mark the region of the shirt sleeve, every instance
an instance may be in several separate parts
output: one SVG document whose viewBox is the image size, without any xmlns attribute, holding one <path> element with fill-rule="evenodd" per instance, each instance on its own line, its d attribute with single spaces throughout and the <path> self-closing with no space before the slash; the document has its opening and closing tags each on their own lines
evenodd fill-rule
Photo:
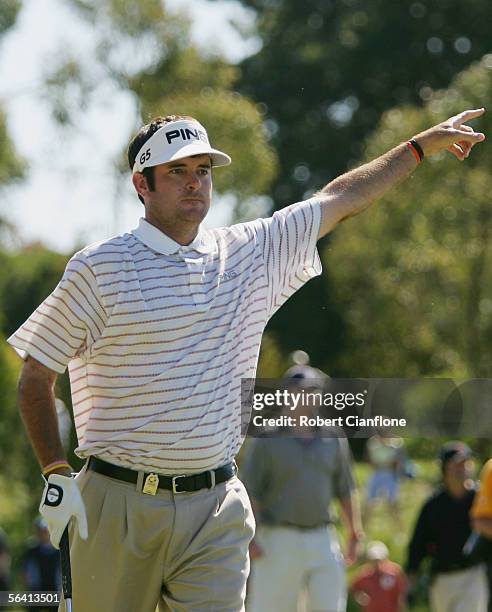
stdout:
<svg viewBox="0 0 492 612">
<path fill-rule="evenodd" d="M 355 484 L 352 467 L 352 457 L 349 445 L 347 439 L 342 437 L 343 438 L 337 438 L 339 444 L 338 461 L 335 484 L 335 492 L 338 499 L 341 500 L 348 498 L 355 489 Z"/>
<path fill-rule="evenodd" d="M 399 596 L 405 595 L 408 590 L 408 581 L 406 575 L 403 570 L 404 569 L 400 569 L 400 571 L 397 575 L 397 591 Z"/>
<path fill-rule="evenodd" d="M 17 331 L 8 338 L 8 342 L 24 360 L 30 355 L 47 367 L 58 373 L 63 373 L 71 360 L 81 355 L 90 348 L 102 333 L 106 322 L 106 315 L 94 273 L 86 256 L 80 251 L 68 263 L 63 276 L 56 288 Z"/>
<path fill-rule="evenodd" d="M 432 543 L 432 539 L 429 527 L 429 518 L 430 510 L 428 502 L 422 509 L 417 521 L 413 535 L 409 544 L 407 564 L 406 565 L 406 573 L 416 573 L 419 567 L 424 558 L 428 556 L 429 552 L 429 548 Z"/>
<path fill-rule="evenodd" d="M 480 487 L 475 496 L 471 510 L 471 517 L 476 519 L 483 518 L 492 518 L 492 458 L 484 466 L 480 475 Z"/>
<path fill-rule="evenodd" d="M 368 584 L 368 577 L 364 567 L 363 567 L 361 571 L 355 576 L 351 583 L 350 588 L 351 592 L 366 592 Z"/>
<path fill-rule="evenodd" d="M 321 206 L 319 200 L 312 199 L 294 204 L 276 212 L 269 219 L 260 219 L 255 222 L 259 246 L 262 250 L 268 286 L 268 316 L 271 317 L 285 302 L 292 295 L 310 279 L 321 274 L 322 268 L 316 245 L 321 221 Z"/>
</svg>

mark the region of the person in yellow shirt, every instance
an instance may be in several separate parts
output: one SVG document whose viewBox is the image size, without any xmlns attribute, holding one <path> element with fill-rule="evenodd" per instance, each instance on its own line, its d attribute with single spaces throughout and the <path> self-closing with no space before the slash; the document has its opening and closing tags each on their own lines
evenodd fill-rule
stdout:
<svg viewBox="0 0 492 612">
<path fill-rule="evenodd" d="M 473 528 L 475 533 L 482 536 L 482 541 L 476 543 L 477 548 L 480 546 L 482 556 L 486 559 L 487 575 L 489 590 L 488 612 L 492 612 L 492 597 L 490 596 L 492 592 L 492 459 L 489 459 L 484 465 L 480 474 L 480 487 L 475 497 L 470 513 Z"/>
<path fill-rule="evenodd" d="M 484 465 L 480 474 L 480 488 L 474 500 L 471 511 L 474 528 L 480 533 L 488 538 L 492 539 L 492 459 L 489 459 Z"/>
</svg>

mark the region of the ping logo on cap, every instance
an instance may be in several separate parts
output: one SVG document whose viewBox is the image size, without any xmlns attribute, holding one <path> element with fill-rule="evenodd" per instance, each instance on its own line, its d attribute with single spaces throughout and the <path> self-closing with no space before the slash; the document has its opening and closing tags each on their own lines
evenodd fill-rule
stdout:
<svg viewBox="0 0 492 612">
<path fill-rule="evenodd" d="M 136 156 L 132 172 L 141 172 L 144 168 L 166 163 L 190 156 L 204 154 L 209 155 L 213 167 L 227 165 L 232 161 L 228 155 L 211 147 L 205 128 L 195 120 L 178 120 L 165 125 L 160 128 L 143 144 Z"/>
<path fill-rule="evenodd" d="M 201 140 L 207 144 L 209 143 L 207 135 L 205 132 L 197 128 L 195 129 L 185 128 L 183 129 L 176 129 L 165 132 L 165 134 L 168 144 L 171 144 L 174 139 L 181 137 L 182 140 L 191 140 L 192 138 L 196 140 Z"/>
</svg>

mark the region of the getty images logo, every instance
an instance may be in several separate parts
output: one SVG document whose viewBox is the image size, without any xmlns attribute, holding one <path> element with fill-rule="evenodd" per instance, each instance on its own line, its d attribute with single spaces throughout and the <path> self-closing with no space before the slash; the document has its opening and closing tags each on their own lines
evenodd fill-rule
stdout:
<svg viewBox="0 0 492 612">
<path fill-rule="evenodd" d="M 186 141 L 186 140 L 199 139 L 208 144 L 207 134 L 203 131 L 198 128 L 195 129 L 185 128 L 183 129 L 178 129 L 172 130 L 165 132 L 165 134 L 168 144 L 171 144 L 174 139 L 179 138 Z"/>
</svg>

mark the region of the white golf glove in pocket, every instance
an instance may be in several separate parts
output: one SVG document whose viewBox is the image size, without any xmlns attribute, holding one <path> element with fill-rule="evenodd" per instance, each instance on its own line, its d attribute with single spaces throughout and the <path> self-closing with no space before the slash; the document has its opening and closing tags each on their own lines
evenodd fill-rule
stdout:
<svg viewBox="0 0 492 612">
<path fill-rule="evenodd" d="M 75 480 L 69 477 L 58 474 L 51 474 L 45 486 L 39 510 L 48 525 L 51 541 L 54 547 L 58 549 L 61 537 L 71 518 L 75 517 L 80 537 L 87 540 L 88 534 L 87 521 L 85 507 L 79 489 Z"/>
</svg>

